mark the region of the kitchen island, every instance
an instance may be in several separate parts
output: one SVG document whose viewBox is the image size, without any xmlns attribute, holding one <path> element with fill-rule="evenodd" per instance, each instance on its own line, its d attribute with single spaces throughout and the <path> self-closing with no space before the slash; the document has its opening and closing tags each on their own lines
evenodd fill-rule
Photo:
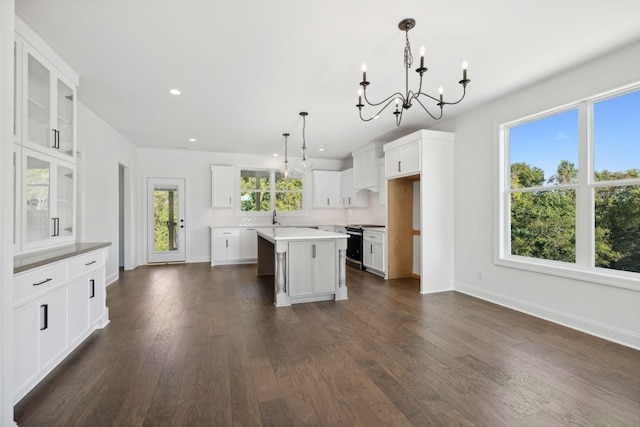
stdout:
<svg viewBox="0 0 640 427">
<path fill-rule="evenodd" d="M 327 300 L 347 300 L 345 261 L 348 235 L 344 234 L 308 228 L 269 227 L 271 228 L 258 228 L 258 248 L 257 275 L 274 275 L 274 304 L 278 307 L 299 303 Z"/>
</svg>

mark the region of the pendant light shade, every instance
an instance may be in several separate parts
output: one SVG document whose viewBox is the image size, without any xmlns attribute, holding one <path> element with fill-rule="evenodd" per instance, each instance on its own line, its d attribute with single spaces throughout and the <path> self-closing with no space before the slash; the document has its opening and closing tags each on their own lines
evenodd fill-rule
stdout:
<svg viewBox="0 0 640 427">
<path fill-rule="evenodd" d="M 302 138 L 303 142 L 302 149 L 302 157 L 296 161 L 296 169 L 303 173 L 312 170 L 313 164 L 311 160 L 307 157 L 306 150 L 307 150 L 306 143 L 306 134 L 305 136 L 306 128 L 306 116 L 308 116 L 308 112 L 300 112 L 299 114 L 303 119 L 303 123 Z"/>
</svg>

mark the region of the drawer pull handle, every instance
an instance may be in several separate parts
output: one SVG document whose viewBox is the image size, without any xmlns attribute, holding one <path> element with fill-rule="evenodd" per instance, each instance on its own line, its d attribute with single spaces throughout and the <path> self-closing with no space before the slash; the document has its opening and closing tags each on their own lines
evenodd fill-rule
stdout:
<svg viewBox="0 0 640 427">
<path fill-rule="evenodd" d="M 85 266 L 88 266 L 93 264 L 96 263 L 96 260 L 92 261 L 88 263 L 85 263 Z"/>
<path fill-rule="evenodd" d="M 43 304 L 40 306 L 42 310 L 42 325 L 40 329 L 42 332 L 42 330 L 46 330 L 48 327 L 48 304 Z"/>
<path fill-rule="evenodd" d="M 33 286 L 38 286 L 53 280 L 52 278 L 48 278 L 41 282 L 35 283 L 34 282 Z"/>
</svg>

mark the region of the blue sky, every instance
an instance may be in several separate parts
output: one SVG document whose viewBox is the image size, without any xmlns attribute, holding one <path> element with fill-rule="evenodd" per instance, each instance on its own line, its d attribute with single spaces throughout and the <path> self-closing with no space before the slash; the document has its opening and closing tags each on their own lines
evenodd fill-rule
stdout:
<svg viewBox="0 0 640 427">
<path fill-rule="evenodd" d="M 640 90 L 625 95 L 596 103 L 594 107 L 594 152 L 595 170 L 624 171 L 635 168 L 640 170 Z M 561 160 L 569 160 L 578 167 L 578 113 L 575 109 L 512 128 L 510 133 L 511 151 L 511 163 L 524 162 L 544 170 L 545 180 L 554 175 Z"/>
</svg>

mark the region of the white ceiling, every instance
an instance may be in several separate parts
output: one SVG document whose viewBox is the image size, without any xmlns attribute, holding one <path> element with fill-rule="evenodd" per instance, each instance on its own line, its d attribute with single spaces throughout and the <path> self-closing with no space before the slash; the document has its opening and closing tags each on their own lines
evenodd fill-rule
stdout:
<svg viewBox="0 0 640 427">
<path fill-rule="evenodd" d="M 270 155 L 284 150 L 282 133 L 290 132 L 289 147 L 300 147 L 302 127 L 299 111 L 308 111 L 306 140 L 311 157 L 345 159 L 353 149 L 375 140 L 389 141 L 419 129 L 432 127 L 435 122 L 415 106 L 404 114 L 402 126 L 396 128 L 391 110 L 372 122 L 361 122 L 356 107 L 362 62 L 368 63 L 369 97 L 380 100 L 404 88 L 403 50 L 405 34 L 396 27 L 403 18 L 412 17 L 418 23 L 409 33 L 414 57 L 418 58 L 420 46 L 425 45 L 427 72 L 422 90 L 433 94 L 443 85 L 446 96 L 459 96 L 462 60 L 468 60 L 471 83 L 463 103 L 445 109 L 445 120 L 483 105 L 487 102 L 610 51 L 640 40 L 640 0 L 317 0 L 16 0 L 16 13 L 80 75 L 79 100 L 137 146 Z M 183 92 L 178 98 L 167 93 L 174 86 Z M 415 73 L 411 71 L 412 87 L 417 86 Z"/>
</svg>

